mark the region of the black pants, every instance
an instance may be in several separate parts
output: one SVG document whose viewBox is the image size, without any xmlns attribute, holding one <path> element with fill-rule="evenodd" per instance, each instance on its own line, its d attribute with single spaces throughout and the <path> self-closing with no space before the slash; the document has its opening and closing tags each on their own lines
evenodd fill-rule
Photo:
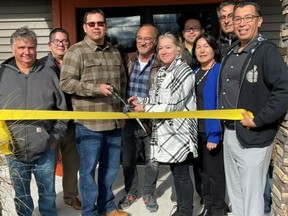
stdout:
<svg viewBox="0 0 288 216">
<path fill-rule="evenodd" d="M 199 142 L 198 146 L 202 145 L 203 149 L 202 148 L 203 154 L 203 168 L 202 175 L 203 193 L 204 203 L 207 209 L 211 209 L 213 215 L 222 215 L 225 207 L 225 184 L 226 186 L 224 168 L 223 148 L 223 144 L 219 143 L 217 147 L 213 150 L 209 151 L 206 146 L 207 142 L 207 138 L 205 133 L 199 133 L 198 142 Z"/>
<path fill-rule="evenodd" d="M 192 216 L 193 214 L 193 203 L 194 189 L 189 170 L 189 158 L 187 158 L 184 162 L 180 163 L 176 163 L 170 164 L 170 168 L 172 173 L 176 192 L 177 196 L 177 210 L 181 216 Z"/>
<path fill-rule="evenodd" d="M 146 165 L 145 170 L 145 174 L 143 184 L 143 195 L 153 194 L 156 189 L 156 184 L 159 171 L 159 162 L 150 159 L 151 152 L 150 143 L 150 138 L 135 120 L 127 120 L 122 135 L 122 150 L 123 164 L 122 162 L 123 169 L 125 188 L 126 193 L 130 193 L 133 194 L 137 193 L 138 187 L 138 182 L 137 161 L 139 152 L 144 152 L 145 163 Z"/>
</svg>

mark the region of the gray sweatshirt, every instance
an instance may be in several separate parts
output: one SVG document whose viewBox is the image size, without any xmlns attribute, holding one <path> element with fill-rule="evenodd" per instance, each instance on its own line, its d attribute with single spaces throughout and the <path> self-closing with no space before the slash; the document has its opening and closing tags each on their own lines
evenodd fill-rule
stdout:
<svg viewBox="0 0 288 216">
<path fill-rule="evenodd" d="M 36 61 L 28 74 L 21 72 L 17 66 L 14 57 L 12 57 L 1 64 L 0 71 L 0 109 L 12 109 L 35 110 L 66 110 L 66 104 L 64 95 L 59 86 L 59 81 L 55 73 L 51 70 L 41 65 Z M 13 143 L 10 144 L 10 149 L 13 153 L 12 156 L 24 162 L 30 162 L 39 158 L 47 150 L 52 146 L 54 146 L 65 134 L 67 121 L 61 120 L 41 120 L 33 121 L 20 119 L 16 121 L 6 121 L 13 139 Z"/>
</svg>

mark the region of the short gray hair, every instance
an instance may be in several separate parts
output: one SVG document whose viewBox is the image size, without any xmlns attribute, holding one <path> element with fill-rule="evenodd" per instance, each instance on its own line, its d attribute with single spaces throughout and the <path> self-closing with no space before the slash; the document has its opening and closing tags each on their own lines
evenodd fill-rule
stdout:
<svg viewBox="0 0 288 216">
<path fill-rule="evenodd" d="M 31 30 L 26 26 L 22 27 L 18 29 L 11 35 L 10 40 L 10 44 L 13 50 L 13 46 L 16 39 L 21 39 L 25 41 L 26 41 L 31 38 L 32 38 L 33 42 L 34 41 L 36 47 L 37 45 L 37 36 L 35 32 Z"/>
</svg>

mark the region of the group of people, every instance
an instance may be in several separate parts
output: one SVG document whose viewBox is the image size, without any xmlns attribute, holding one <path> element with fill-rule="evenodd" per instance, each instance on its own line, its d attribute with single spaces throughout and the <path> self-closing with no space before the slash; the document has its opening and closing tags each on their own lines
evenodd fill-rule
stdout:
<svg viewBox="0 0 288 216">
<path fill-rule="evenodd" d="M 205 32 L 200 20 L 190 19 L 185 22 L 182 32 L 184 42 L 175 34 L 167 32 L 159 36 L 158 28 L 151 24 L 143 24 L 136 33 L 136 52 L 121 55 L 117 48 L 105 39 L 108 28 L 104 12 L 98 9 L 87 12 L 84 16 L 83 29 L 86 34 L 84 39 L 70 47 L 69 37 L 66 31 L 60 28 L 54 29 L 50 34 L 48 43 L 51 51 L 47 57 L 37 60 L 37 38 L 34 32 L 26 27 L 18 28 L 11 36 L 11 45 L 14 56 L 1 64 L 0 73 L 0 108 L 7 109 L 92 111 L 101 112 L 122 112 L 122 105 L 115 93 L 127 101 L 134 112 L 161 112 L 234 109 L 239 108 L 252 112 L 254 117 L 243 111 L 243 120 L 237 121 L 183 118 L 127 120 L 107 119 L 95 120 L 85 119 L 64 120 L 6 121 L 14 140 L 10 145 L 11 154 L 7 158 L 12 182 L 15 192 L 15 207 L 18 215 L 32 215 L 34 208 L 30 190 L 31 173 L 33 173 L 37 182 L 39 198 L 38 202 L 40 214 L 47 216 L 57 215 L 55 185 L 55 163 L 60 148 L 64 168 L 63 179 L 64 200 L 66 204 L 81 211 L 81 216 L 125 216 L 129 214 L 125 210 L 138 199 L 138 186 L 137 161 L 140 151 L 146 163 L 142 194 L 143 202 L 149 212 L 156 212 L 159 207 L 157 203 L 156 186 L 160 163 L 166 163 L 170 165 L 177 202 L 177 208 L 172 216 L 192 216 L 194 189 L 189 168 L 192 162 L 196 190 L 203 202 L 204 208 L 199 216 L 225 216 L 225 187 L 231 203 L 233 216 L 264 216 L 264 194 L 267 173 L 272 151 L 272 145 L 277 129 L 277 123 L 285 113 L 288 107 L 288 69 L 276 47 L 258 32 L 263 21 L 259 4 L 244 1 L 239 3 L 225 2 L 218 7 L 217 12 L 222 32 L 218 40 Z M 116 206 L 112 189 L 120 166 L 120 156 L 122 150 L 125 195 Z M 78 168 L 81 203 L 78 197 L 77 176 Z M 98 176 L 96 181 L 95 174 L 98 168 Z"/>
</svg>

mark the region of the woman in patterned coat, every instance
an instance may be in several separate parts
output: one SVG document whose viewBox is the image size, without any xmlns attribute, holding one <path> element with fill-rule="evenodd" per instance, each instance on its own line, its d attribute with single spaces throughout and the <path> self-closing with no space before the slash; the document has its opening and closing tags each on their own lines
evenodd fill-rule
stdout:
<svg viewBox="0 0 288 216">
<path fill-rule="evenodd" d="M 194 85 L 194 75 L 192 70 L 181 58 L 182 44 L 181 40 L 171 33 L 166 33 L 160 36 L 157 47 L 159 56 L 164 65 L 157 73 L 152 87 L 149 92 L 149 97 L 145 98 L 133 97 L 129 98 L 129 102 L 133 101 L 135 112 L 160 112 L 189 111 L 196 110 L 196 103 Z M 159 162 L 170 163 L 170 167 L 173 175 L 177 197 L 177 211 L 172 215 L 193 216 L 193 195 L 194 191 L 189 171 L 189 164 L 190 160 L 188 156 L 192 156 L 197 157 L 197 122 L 195 119 L 181 118 L 175 119 L 154 119 L 152 127 L 151 150 L 151 156 Z"/>
</svg>

